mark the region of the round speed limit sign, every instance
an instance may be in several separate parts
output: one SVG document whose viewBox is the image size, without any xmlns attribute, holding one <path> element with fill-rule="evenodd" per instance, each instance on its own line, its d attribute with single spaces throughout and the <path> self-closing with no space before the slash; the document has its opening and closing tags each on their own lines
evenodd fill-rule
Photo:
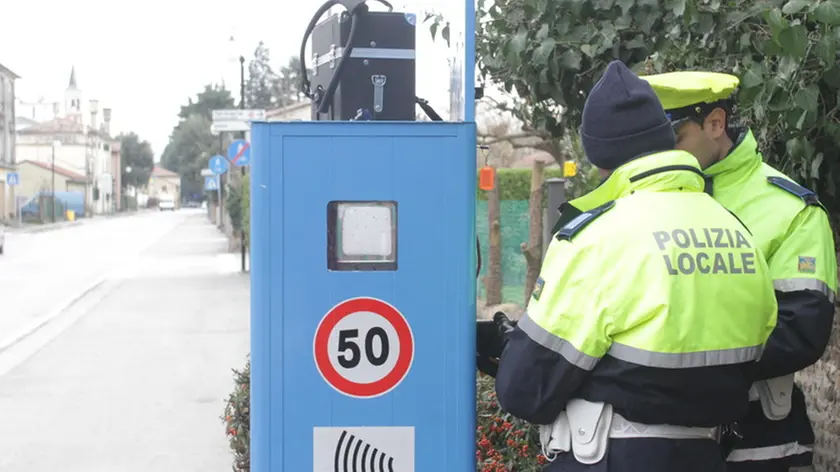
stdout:
<svg viewBox="0 0 840 472">
<path fill-rule="evenodd" d="M 333 307 L 323 318 L 316 329 L 314 344 L 314 355 L 316 367 L 326 382 L 342 394 L 360 398 L 371 398 L 385 394 L 397 386 L 406 376 L 412 365 L 414 352 L 413 334 L 404 316 L 395 308 L 386 302 L 373 298 L 363 297 L 346 300 Z"/>
</svg>

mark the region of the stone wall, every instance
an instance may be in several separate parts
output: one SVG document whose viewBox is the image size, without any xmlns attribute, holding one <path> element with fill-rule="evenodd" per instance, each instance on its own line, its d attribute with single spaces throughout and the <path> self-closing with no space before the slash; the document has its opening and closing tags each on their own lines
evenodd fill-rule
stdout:
<svg viewBox="0 0 840 472">
<path fill-rule="evenodd" d="M 797 379 L 805 393 L 808 404 L 809 415 L 814 425 L 816 435 L 815 456 L 815 467 L 817 472 L 840 472 L 840 403 L 838 403 L 838 388 L 840 384 L 840 337 L 838 333 L 840 326 L 837 311 L 835 311 L 835 319 L 829 346 L 821 360 L 798 374 Z"/>
</svg>

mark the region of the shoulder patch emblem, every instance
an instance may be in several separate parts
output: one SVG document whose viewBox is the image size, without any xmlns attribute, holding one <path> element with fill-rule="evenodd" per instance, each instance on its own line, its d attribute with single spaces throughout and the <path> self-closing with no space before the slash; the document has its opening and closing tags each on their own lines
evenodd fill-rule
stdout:
<svg viewBox="0 0 840 472">
<path fill-rule="evenodd" d="M 608 211 L 615 206 L 615 201 L 610 201 L 602 205 L 586 212 L 582 213 L 564 225 L 557 234 L 556 237 L 559 240 L 570 240 L 580 231 L 590 223 Z"/>
<path fill-rule="evenodd" d="M 816 193 L 790 180 L 776 176 L 767 177 L 768 184 L 769 183 L 799 198 L 807 205 L 812 205 L 819 206 L 820 204 Z"/>
<path fill-rule="evenodd" d="M 803 273 L 814 274 L 816 271 L 816 258 L 812 257 L 798 256 L 798 272 Z"/>
<path fill-rule="evenodd" d="M 532 298 L 536 301 L 538 301 L 540 297 L 544 287 L 545 283 L 544 279 L 542 277 L 538 277 L 537 282 L 536 280 L 535 286 L 532 293 Z"/>
</svg>

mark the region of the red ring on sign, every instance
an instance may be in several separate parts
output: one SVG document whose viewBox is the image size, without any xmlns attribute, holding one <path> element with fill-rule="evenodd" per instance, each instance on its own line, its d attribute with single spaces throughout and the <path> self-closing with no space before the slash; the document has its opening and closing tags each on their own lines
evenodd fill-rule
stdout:
<svg viewBox="0 0 840 472">
<path fill-rule="evenodd" d="M 395 308 L 382 300 L 366 297 L 346 300 L 333 307 L 324 317 L 316 329 L 313 349 L 316 366 L 325 381 L 331 386 L 342 393 L 353 397 L 370 398 L 382 395 L 393 389 L 405 378 L 412 364 L 414 351 L 413 334 L 404 316 Z M 396 331 L 400 345 L 400 350 L 398 358 L 392 370 L 381 379 L 371 383 L 359 383 L 351 381 L 342 376 L 333 366 L 329 359 L 328 344 L 329 336 L 338 323 L 346 317 L 357 312 L 371 312 L 379 315 L 386 319 Z"/>
</svg>

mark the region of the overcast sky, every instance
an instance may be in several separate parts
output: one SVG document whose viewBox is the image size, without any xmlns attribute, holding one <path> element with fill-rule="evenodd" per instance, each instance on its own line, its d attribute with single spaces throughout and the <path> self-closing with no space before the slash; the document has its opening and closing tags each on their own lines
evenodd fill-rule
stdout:
<svg viewBox="0 0 840 472">
<path fill-rule="evenodd" d="M 215 0 L 148 0 L 144 2 L 117 2 L 102 0 L 42 0 L 30 2 L 8 1 L 3 5 L 3 26 L 0 31 L 0 62 L 22 77 L 17 83 L 17 97 L 31 102 L 43 96 L 47 102 L 63 101 L 63 92 L 68 83 L 71 66 L 75 66 L 79 88 L 83 91 L 83 100 L 98 99 L 101 107 L 112 107 L 112 132 L 134 131 L 152 144 L 157 158 L 162 151 L 176 122 L 180 105 L 210 82 L 218 82 L 223 78 L 238 89 L 238 62 L 227 62 L 232 54 L 228 39 L 233 35 L 249 61 L 257 44 L 261 39 L 269 46 L 275 68 L 298 52 L 303 31 L 322 0 L 240 0 L 236 2 Z M 454 18 L 463 18 L 463 4 L 449 0 L 392 1 L 396 10 L 418 13 L 418 77 L 418 95 L 431 101 L 435 109 L 448 110 L 448 51 L 441 45 L 430 42 L 427 25 L 420 25 L 423 11 L 436 10 Z M 234 20 L 240 12 L 244 20 Z"/>
</svg>

